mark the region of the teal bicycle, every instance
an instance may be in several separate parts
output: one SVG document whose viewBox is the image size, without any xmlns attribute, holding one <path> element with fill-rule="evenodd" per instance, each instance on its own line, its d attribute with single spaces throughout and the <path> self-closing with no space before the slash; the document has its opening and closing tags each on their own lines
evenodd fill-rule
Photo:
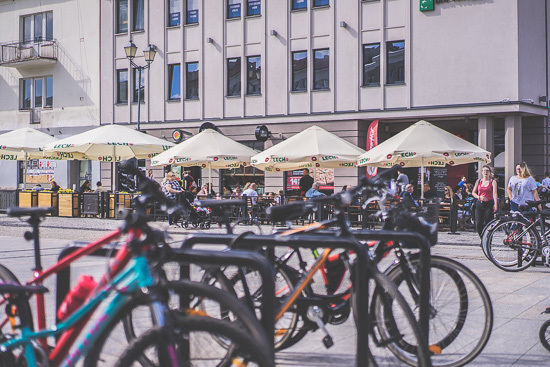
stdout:
<svg viewBox="0 0 550 367">
<path fill-rule="evenodd" d="M 145 193 L 136 205 L 136 213 L 129 215 L 125 220 L 124 226 L 100 241 L 114 240 L 117 236 L 128 235 L 126 244 L 119 249 L 109 267 L 109 275 L 101 281 L 95 292 L 86 303 L 57 325 L 35 331 L 29 301 L 30 296 L 42 296 L 47 290 L 43 285 L 10 283 L 0 283 L 0 291 L 13 332 L 0 334 L 0 367 L 21 366 L 72 366 L 84 359 L 84 366 L 114 365 L 126 346 L 141 335 L 151 335 L 137 330 L 141 323 L 145 330 L 153 328 L 158 343 L 158 360 L 161 366 L 179 366 L 196 365 L 195 360 L 218 366 L 244 365 L 253 366 L 273 366 L 273 358 L 260 325 L 245 307 L 236 300 L 225 299 L 224 307 L 232 312 L 240 322 L 249 328 L 244 332 L 238 324 L 207 317 L 207 312 L 173 310 L 170 305 L 172 295 L 185 296 L 200 295 L 199 300 L 205 296 L 220 301 L 223 296 L 185 282 L 168 282 L 161 269 L 163 246 L 165 234 L 148 226 L 144 208 L 147 200 L 163 198 L 162 194 L 153 191 L 149 198 Z M 109 301 L 105 311 L 95 318 L 89 330 L 72 350 L 73 339 L 63 337 L 75 329 L 80 331 L 101 303 Z M 29 216 L 37 221 L 49 212 L 46 208 L 14 208 L 8 213 L 13 216 Z M 156 365 L 155 358 L 138 352 L 135 356 L 142 366 Z M 113 345 L 111 338 L 118 326 L 121 331 L 117 331 L 124 340 L 122 348 Z M 46 339 L 62 335 L 54 347 L 48 347 Z M 112 349 L 119 354 L 109 355 Z M 120 264 L 129 264 L 125 268 Z"/>
</svg>

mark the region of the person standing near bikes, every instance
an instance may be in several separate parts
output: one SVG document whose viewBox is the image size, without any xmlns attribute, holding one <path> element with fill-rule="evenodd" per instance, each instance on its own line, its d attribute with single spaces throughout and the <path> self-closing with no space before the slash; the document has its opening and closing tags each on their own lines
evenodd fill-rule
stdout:
<svg viewBox="0 0 550 367">
<path fill-rule="evenodd" d="M 540 201 L 539 197 L 535 180 L 534 180 L 526 163 L 522 161 L 516 165 L 516 175 L 511 177 L 508 184 L 507 191 L 509 199 L 510 199 L 511 211 L 518 211 L 520 205 L 525 205 L 527 201 Z"/>
<path fill-rule="evenodd" d="M 490 166 L 484 165 L 481 171 L 482 177 L 476 181 L 472 194 L 477 201 L 475 205 L 475 223 L 477 231 L 480 237 L 486 224 L 492 220 L 498 208 L 497 183 L 492 177 L 493 172 Z"/>
<path fill-rule="evenodd" d="M 174 172 L 170 171 L 166 174 L 166 179 L 163 185 L 162 191 L 164 192 L 165 196 L 174 201 L 177 199 L 178 194 L 180 194 L 184 191 L 176 179 Z M 167 214 L 169 225 L 176 224 L 180 215 L 176 214 L 177 213 Z"/>
</svg>

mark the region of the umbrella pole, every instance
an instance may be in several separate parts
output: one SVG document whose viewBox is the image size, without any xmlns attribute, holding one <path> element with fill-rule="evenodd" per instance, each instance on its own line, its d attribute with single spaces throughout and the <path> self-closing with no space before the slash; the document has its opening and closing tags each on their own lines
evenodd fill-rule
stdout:
<svg viewBox="0 0 550 367">
<path fill-rule="evenodd" d="M 211 162 L 208 163 L 209 175 L 209 186 L 207 190 L 208 195 L 211 195 L 211 193 L 213 186 L 212 181 L 212 177 Z"/>
<path fill-rule="evenodd" d="M 421 161 L 421 188 L 420 186 L 421 194 L 421 198 L 423 201 L 424 197 L 424 192 L 423 187 L 424 189 L 424 159 L 422 156 Z"/>
<path fill-rule="evenodd" d="M 27 152 L 25 152 L 25 160 L 24 171 L 23 184 L 24 182 L 23 190 L 27 189 L 26 188 L 27 174 L 28 161 Z"/>
</svg>

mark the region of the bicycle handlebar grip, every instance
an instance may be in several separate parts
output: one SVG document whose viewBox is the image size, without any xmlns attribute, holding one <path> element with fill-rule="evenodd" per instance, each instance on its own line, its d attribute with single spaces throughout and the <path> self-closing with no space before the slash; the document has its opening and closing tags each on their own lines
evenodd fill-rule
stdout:
<svg viewBox="0 0 550 367">
<path fill-rule="evenodd" d="M 285 205 L 277 206 L 273 206 L 266 209 L 266 213 L 271 221 L 276 222 L 283 222 L 289 220 L 311 213 L 313 208 L 310 204 L 310 202 L 298 202 Z"/>
</svg>

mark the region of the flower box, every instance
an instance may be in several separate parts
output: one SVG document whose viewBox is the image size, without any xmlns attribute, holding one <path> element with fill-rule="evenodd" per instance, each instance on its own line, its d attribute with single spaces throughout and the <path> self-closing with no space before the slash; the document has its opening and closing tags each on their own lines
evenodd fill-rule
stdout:
<svg viewBox="0 0 550 367">
<path fill-rule="evenodd" d="M 58 214 L 59 216 L 68 217 L 79 217 L 79 199 L 77 193 L 58 193 L 58 199 L 59 207 Z"/>
<path fill-rule="evenodd" d="M 42 191 L 38 192 L 38 207 L 52 207 L 56 208 L 56 212 L 52 214 L 57 216 L 58 206 L 58 194 L 54 192 L 50 191 Z"/>
<path fill-rule="evenodd" d="M 35 191 L 30 191 L 24 190 L 26 191 L 19 191 L 18 194 L 18 199 L 19 207 L 36 207 L 38 203 L 38 199 L 37 192 Z"/>
</svg>

